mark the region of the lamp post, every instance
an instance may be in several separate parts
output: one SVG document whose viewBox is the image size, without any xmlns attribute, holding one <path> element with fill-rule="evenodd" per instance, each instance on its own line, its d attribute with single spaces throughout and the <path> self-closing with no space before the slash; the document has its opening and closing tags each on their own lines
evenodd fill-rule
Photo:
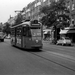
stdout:
<svg viewBox="0 0 75 75">
<path fill-rule="evenodd" d="M 24 11 L 18 10 L 13 11 L 18 14 L 20 14 Z M 18 12 L 19 13 L 17 13 L 17 12 Z"/>
<path fill-rule="evenodd" d="M 24 11 L 18 10 L 16 10 L 15 13 L 18 12 L 22 13 Z"/>
<path fill-rule="evenodd" d="M 19 13 L 17 14 L 22 16 L 22 22 L 23 22 L 27 19 L 25 18 L 26 16 L 24 10 L 16 10 L 15 13 L 17 12 Z"/>
<path fill-rule="evenodd" d="M 20 13 L 17 13 L 15 21 L 16 24 L 22 23 L 23 17 L 22 12 L 24 11 L 18 10 L 14 11 L 15 13 L 18 12 Z"/>
</svg>

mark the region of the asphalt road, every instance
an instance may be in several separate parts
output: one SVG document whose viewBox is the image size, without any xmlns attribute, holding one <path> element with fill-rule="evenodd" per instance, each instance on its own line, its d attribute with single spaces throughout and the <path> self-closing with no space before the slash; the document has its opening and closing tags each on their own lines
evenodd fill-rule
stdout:
<svg viewBox="0 0 75 75">
<path fill-rule="evenodd" d="M 14 47 L 11 46 L 10 41 L 9 39 L 5 39 L 5 41 L 4 42 L 0 42 L 0 75 L 75 75 L 75 47 L 68 47 L 67 45 L 67 47 L 52 45 L 48 43 L 44 42 L 43 43 L 43 49 L 39 51 L 35 51 L 31 50 L 30 51 L 24 50 Z"/>
</svg>

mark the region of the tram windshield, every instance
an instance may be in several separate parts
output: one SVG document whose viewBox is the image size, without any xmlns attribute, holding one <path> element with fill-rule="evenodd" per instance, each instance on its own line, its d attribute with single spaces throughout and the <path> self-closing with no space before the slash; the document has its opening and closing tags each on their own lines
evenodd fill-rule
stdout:
<svg viewBox="0 0 75 75">
<path fill-rule="evenodd" d="M 41 36 L 41 28 L 39 27 L 31 27 L 31 32 L 32 36 Z"/>
</svg>

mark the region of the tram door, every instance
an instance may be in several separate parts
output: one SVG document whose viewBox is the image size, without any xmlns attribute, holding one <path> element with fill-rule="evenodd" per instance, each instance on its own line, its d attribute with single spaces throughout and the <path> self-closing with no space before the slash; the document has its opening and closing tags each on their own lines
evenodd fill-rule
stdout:
<svg viewBox="0 0 75 75">
<path fill-rule="evenodd" d="M 22 41 L 23 45 L 23 48 L 30 48 L 31 44 L 31 33 L 29 27 L 23 27 L 23 43 Z"/>
</svg>

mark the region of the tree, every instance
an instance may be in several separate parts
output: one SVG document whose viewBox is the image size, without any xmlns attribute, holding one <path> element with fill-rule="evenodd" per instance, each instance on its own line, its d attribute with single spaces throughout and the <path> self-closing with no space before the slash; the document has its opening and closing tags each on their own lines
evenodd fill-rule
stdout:
<svg viewBox="0 0 75 75">
<path fill-rule="evenodd" d="M 0 24 L 0 31 L 2 31 L 3 27 L 2 21 Z"/>
<path fill-rule="evenodd" d="M 45 6 L 40 9 L 40 12 L 44 14 L 44 15 L 41 20 L 41 21 L 43 24 L 49 26 L 47 27 L 54 26 L 59 27 L 63 27 L 64 24 L 64 26 L 70 23 L 67 22 L 67 20 L 70 20 L 69 15 L 68 15 L 64 13 L 69 13 L 69 11 L 66 6 L 65 1 L 66 0 L 60 0 L 57 2 L 52 2 L 51 5 L 49 5 Z M 60 13 L 62 14 L 59 14 Z M 58 20 L 59 20 L 59 21 L 58 22 Z M 61 25 L 61 23 L 62 23 L 62 24 Z M 57 25 L 59 26 L 56 26 Z"/>
<path fill-rule="evenodd" d="M 53 26 L 54 32 L 54 40 L 58 41 L 57 40 L 57 34 L 59 30 L 58 28 L 63 28 L 67 26 L 69 26 L 69 22 L 68 21 L 70 20 L 69 15 L 66 14 L 70 12 L 69 11 L 66 6 L 66 1 L 64 0 L 59 0 L 58 2 L 54 2 L 56 1 L 52 2 L 48 7 L 48 5 L 41 8 L 40 11 L 40 12 L 44 14 L 44 15 L 41 20 L 42 24 L 48 26 L 46 27 L 50 27 Z M 46 9 L 46 10 L 45 11 L 45 9 Z"/>
<path fill-rule="evenodd" d="M 17 16 L 17 19 L 15 21 L 15 25 L 22 23 L 23 17 L 20 12 Z"/>
<path fill-rule="evenodd" d="M 3 28 L 3 32 L 7 34 L 7 35 L 11 33 L 10 28 L 10 24 L 7 22 L 6 22 L 4 27 Z"/>
</svg>

